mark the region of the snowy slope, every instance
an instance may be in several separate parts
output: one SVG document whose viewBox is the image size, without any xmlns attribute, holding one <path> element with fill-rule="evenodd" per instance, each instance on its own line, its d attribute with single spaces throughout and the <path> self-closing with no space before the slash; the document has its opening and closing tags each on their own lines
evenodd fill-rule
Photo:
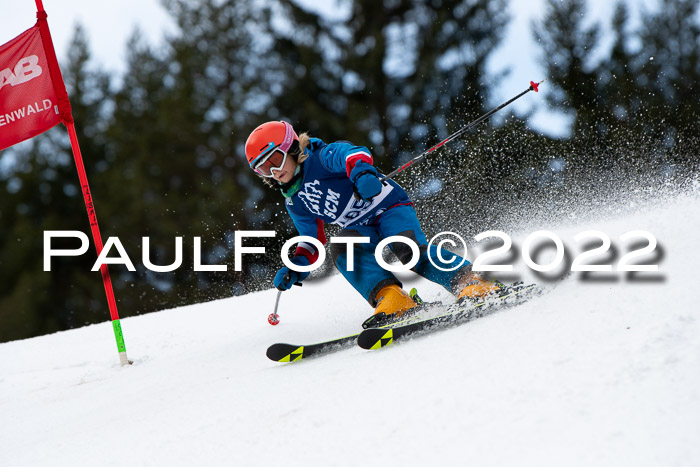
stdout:
<svg viewBox="0 0 700 467">
<path fill-rule="evenodd" d="M 697 195 L 686 195 L 610 219 L 567 227 L 541 226 L 556 232 L 570 246 L 574 235 L 589 229 L 604 231 L 619 246 L 619 235 L 630 230 L 648 230 L 659 240 L 660 272 L 641 282 L 616 272 L 606 280 L 583 281 L 577 273 L 539 300 L 465 325 L 370 353 L 355 347 L 324 357 L 287 365 L 267 361 L 264 349 L 274 341 L 302 343 L 340 336 L 354 331 L 371 310 L 338 275 L 290 291 L 282 297 L 279 327 L 268 326 L 266 319 L 275 301 L 274 290 L 126 319 L 122 323 L 130 358 L 136 363 L 128 368 L 119 367 L 110 323 L 0 345 L 0 466 L 75 465 L 449 465 L 700 466 L 700 335 L 697 244 L 700 227 L 700 202 Z M 410 280 L 426 298 L 445 298 L 445 293 L 421 279 Z M 529 233 L 513 234 L 516 246 Z M 529 272 L 521 261 L 516 268 L 525 276 Z"/>
</svg>

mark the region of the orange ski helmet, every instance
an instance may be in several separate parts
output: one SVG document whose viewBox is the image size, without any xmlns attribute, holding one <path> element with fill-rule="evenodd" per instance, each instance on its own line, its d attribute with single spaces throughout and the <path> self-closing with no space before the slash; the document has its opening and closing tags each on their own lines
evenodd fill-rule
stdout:
<svg viewBox="0 0 700 467">
<path fill-rule="evenodd" d="M 249 136 L 246 142 L 245 147 L 246 157 L 252 169 L 258 161 L 272 150 L 279 149 L 285 153 L 289 151 L 294 141 L 298 141 L 298 137 L 290 123 L 283 121 L 270 121 L 258 126 Z"/>
</svg>

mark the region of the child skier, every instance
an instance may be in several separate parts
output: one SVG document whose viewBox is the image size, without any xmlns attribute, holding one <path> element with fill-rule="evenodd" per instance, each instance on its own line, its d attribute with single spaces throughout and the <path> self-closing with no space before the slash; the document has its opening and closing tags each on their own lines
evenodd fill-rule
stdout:
<svg viewBox="0 0 700 467">
<path fill-rule="evenodd" d="M 454 271 L 442 270 L 433 264 L 445 264 L 445 269 L 454 262 L 443 263 L 438 256 L 437 247 L 430 248 L 418 220 L 411 200 L 405 191 L 393 180 L 381 181 L 368 148 L 341 141 L 328 144 L 317 138 L 310 138 L 305 132 L 298 137 L 290 123 L 282 121 L 271 121 L 258 126 L 248 137 L 245 147 L 246 156 L 250 166 L 268 185 L 279 188 L 285 199 L 286 208 L 300 235 L 313 237 L 325 244 L 324 222 L 342 226 L 339 236 L 368 237 L 369 243 L 356 243 L 353 248 L 354 262 L 353 270 L 349 270 L 346 243 L 333 243 L 330 249 L 333 260 L 338 270 L 375 310 L 375 317 L 397 318 L 418 305 L 402 288 L 402 284 L 391 272 L 384 269 L 377 263 L 374 254 L 375 248 L 382 239 L 392 236 L 404 236 L 419 245 L 420 258 L 412 270 L 424 277 L 441 285 L 457 297 L 482 298 L 499 290 L 498 285 L 483 279 L 471 271 L 471 264 L 465 260 L 464 267 Z M 307 277 L 309 273 L 295 271 L 283 266 L 274 277 L 274 286 L 280 290 L 286 290 Z M 308 266 L 317 260 L 318 252 L 312 244 L 300 241 L 291 262 L 297 265 Z M 410 245 L 396 241 L 389 246 L 404 265 L 411 261 L 413 254 Z M 442 257 L 459 263 L 463 258 L 443 249 Z"/>
</svg>

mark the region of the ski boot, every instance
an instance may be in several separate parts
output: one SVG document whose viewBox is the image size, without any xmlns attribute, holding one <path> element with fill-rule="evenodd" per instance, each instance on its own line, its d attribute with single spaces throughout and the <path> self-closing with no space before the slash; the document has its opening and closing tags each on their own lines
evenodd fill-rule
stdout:
<svg viewBox="0 0 700 467">
<path fill-rule="evenodd" d="M 375 309 L 374 314 L 363 323 L 363 328 L 379 327 L 395 322 L 408 315 L 420 308 L 422 301 L 416 294 L 410 295 L 396 284 L 391 284 L 381 289 L 377 294 L 377 305 Z"/>
<path fill-rule="evenodd" d="M 458 303 L 464 303 L 468 301 L 479 302 L 484 300 L 491 296 L 498 296 L 508 288 L 504 284 L 497 280 L 491 281 L 486 280 L 476 273 L 467 273 L 460 281 L 456 289 L 458 291 L 456 299 Z"/>
</svg>

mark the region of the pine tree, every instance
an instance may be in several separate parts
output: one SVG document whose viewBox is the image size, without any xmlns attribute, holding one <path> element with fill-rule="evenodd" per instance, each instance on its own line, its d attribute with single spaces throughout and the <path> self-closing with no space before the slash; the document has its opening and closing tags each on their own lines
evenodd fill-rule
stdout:
<svg viewBox="0 0 700 467">
<path fill-rule="evenodd" d="M 642 14 L 642 24 L 639 34 L 642 46 L 637 56 L 637 64 L 640 73 L 639 84 L 647 101 L 645 119 L 649 123 L 645 130 L 649 133 L 659 135 L 663 140 L 662 146 L 677 163 L 689 162 L 697 167 L 700 157 L 697 150 L 700 132 L 700 122 L 698 118 L 700 97 L 700 22 L 698 18 L 700 6 L 695 0 L 663 0 L 655 12 Z"/>
<path fill-rule="evenodd" d="M 598 125 L 601 121 L 601 102 L 599 102 L 598 71 L 596 64 L 592 63 L 591 55 L 598 45 L 600 38 L 600 25 L 596 23 L 585 27 L 586 4 L 585 0 L 548 0 L 545 8 L 547 12 L 541 23 L 534 24 L 534 37 L 542 48 L 542 60 L 545 64 L 551 90 L 546 94 L 549 104 L 566 113 L 574 116 L 573 135 L 604 133 L 606 129 Z"/>
</svg>

